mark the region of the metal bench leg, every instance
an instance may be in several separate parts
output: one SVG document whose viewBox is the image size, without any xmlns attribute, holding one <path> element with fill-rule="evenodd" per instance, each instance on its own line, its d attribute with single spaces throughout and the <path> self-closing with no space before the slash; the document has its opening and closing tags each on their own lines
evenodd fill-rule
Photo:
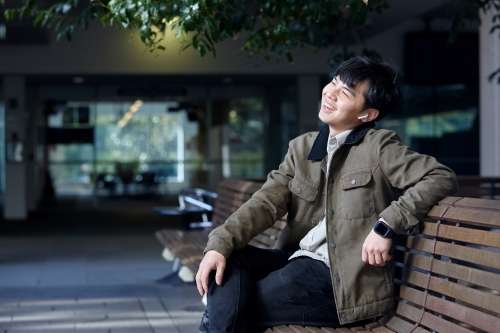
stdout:
<svg viewBox="0 0 500 333">
<path fill-rule="evenodd" d="M 176 257 L 174 260 L 172 271 L 175 272 L 177 272 L 179 270 L 180 266 L 180 261 L 179 257 Z"/>
</svg>

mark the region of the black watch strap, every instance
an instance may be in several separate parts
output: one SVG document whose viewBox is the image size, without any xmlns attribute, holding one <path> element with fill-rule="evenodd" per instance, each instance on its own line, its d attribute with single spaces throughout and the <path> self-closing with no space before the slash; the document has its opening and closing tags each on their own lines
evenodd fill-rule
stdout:
<svg viewBox="0 0 500 333">
<path fill-rule="evenodd" d="M 393 239 L 396 235 L 396 233 L 391 228 L 391 227 L 384 222 L 379 220 L 376 220 L 374 224 L 373 229 L 377 234 L 384 238 L 388 238 Z"/>
</svg>

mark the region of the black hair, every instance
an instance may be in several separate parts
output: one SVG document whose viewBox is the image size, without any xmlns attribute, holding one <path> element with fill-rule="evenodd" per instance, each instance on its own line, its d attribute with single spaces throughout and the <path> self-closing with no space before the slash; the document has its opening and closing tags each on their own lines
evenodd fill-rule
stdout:
<svg viewBox="0 0 500 333">
<path fill-rule="evenodd" d="M 401 101 L 402 97 L 401 91 L 399 87 L 397 70 L 395 66 L 387 63 L 382 63 L 374 59 L 364 56 L 356 56 L 342 63 L 338 68 L 335 73 L 343 83 L 352 88 L 365 81 L 369 83 L 369 87 L 365 94 L 364 109 L 373 108 L 378 110 L 379 114 L 375 120 L 380 120 L 395 110 Z"/>
</svg>

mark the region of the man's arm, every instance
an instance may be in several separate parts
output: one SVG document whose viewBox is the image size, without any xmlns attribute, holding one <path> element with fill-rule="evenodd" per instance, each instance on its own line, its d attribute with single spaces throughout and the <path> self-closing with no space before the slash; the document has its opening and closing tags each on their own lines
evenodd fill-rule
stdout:
<svg viewBox="0 0 500 333">
<path fill-rule="evenodd" d="M 445 196 L 454 194 L 458 188 L 458 183 L 455 175 L 451 169 L 439 163 L 432 157 L 416 153 L 401 143 L 397 134 L 391 131 L 384 131 L 380 139 L 378 147 L 379 165 L 384 174 L 394 187 L 406 190 L 404 195 L 399 198 L 380 214 L 379 219 L 387 224 L 397 234 L 410 228 L 422 220 L 431 207 Z M 362 251 L 362 260 L 367 263 L 378 266 L 384 266 L 386 261 L 391 260 L 390 251 L 392 243 L 392 238 L 383 238 L 372 229 L 370 233 L 365 240 Z"/>
<path fill-rule="evenodd" d="M 216 270 L 216 283 L 220 285 L 222 281 L 227 259 L 234 249 L 238 249 L 243 247 L 254 237 L 271 226 L 280 218 L 286 214 L 291 194 L 287 184 L 293 179 L 295 169 L 294 156 L 291 147 L 279 169 L 273 171 L 269 174 L 266 182 L 259 191 L 254 194 L 251 199 L 244 204 L 233 214 L 228 219 L 225 223 L 212 231 L 209 235 L 207 246 L 204 251 L 205 254 L 203 258 L 196 276 L 196 280 L 198 291 L 202 295 L 208 291 L 208 276 L 212 270 Z"/>
<path fill-rule="evenodd" d="M 405 193 L 387 207 L 379 216 L 398 234 L 416 225 L 438 201 L 447 196 L 455 193 L 458 189 L 458 182 L 455 174 L 451 169 L 441 164 L 433 157 L 417 153 L 401 143 L 396 133 L 391 131 L 384 131 L 380 139 L 378 147 L 379 165 L 382 171 L 393 187 L 405 189 Z"/>
</svg>

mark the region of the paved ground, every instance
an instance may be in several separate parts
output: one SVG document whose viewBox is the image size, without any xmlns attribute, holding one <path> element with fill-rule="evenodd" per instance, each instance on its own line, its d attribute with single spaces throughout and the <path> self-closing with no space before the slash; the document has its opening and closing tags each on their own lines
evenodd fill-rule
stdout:
<svg viewBox="0 0 500 333">
<path fill-rule="evenodd" d="M 171 272 L 172 265 L 161 258 L 161 248 L 151 231 L 143 232 L 116 234 L 104 232 L 97 234 L 90 232 L 48 233 L 40 235 L 0 235 L 0 332 L 34 332 L 61 333 L 65 332 L 110 333 L 118 332 L 129 333 L 196 332 L 202 313 L 201 301 L 194 285 L 182 283 L 173 276 L 169 283 L 154 282 Z"/>
</svg>

